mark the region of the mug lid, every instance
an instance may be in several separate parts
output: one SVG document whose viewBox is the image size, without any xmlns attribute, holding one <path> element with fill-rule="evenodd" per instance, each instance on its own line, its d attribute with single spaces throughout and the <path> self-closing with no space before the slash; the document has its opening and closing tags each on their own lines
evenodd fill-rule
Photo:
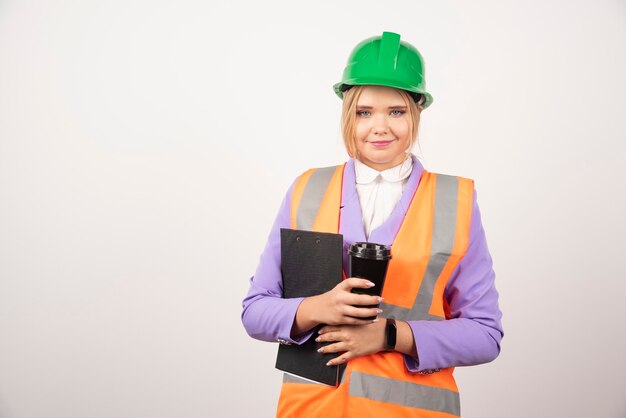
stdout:
<svg viewBox="0 0 626 418">
<path fill-rule="evenodd" d="M 366 259 L 379 260 L 388 260 L 392 258 L 391 253 L 391 247 L 386 245 L 368 242 L 355 242 L 350 246 L 349 250 L 349 254 L 355 257 Z"/>
</svg>

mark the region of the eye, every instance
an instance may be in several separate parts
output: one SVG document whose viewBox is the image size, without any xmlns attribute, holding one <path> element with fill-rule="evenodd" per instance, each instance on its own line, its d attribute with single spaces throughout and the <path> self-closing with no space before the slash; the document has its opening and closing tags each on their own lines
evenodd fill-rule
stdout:
<svg viewBox="0 0 626 418">
<path fill-rule="evenodd" d="M 405 110 L 396 109 L 394 110 L 393 110 L 389 113 L 393 116 L 401 116 L 405 114 L 406 112 Z"/>
<path fill-rule="evenodd" d="M 370 116 L 370 112 L 366 110 L 359 110 L 356 112 L 357 116 L 361 117 L 365 117 Z"/>
</svg>

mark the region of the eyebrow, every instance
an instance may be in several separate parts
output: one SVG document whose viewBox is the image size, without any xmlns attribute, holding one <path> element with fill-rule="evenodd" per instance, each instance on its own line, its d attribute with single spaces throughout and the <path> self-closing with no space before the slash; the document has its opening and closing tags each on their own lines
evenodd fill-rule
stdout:
<svg viewBox="0 0 626 418">
<path fill-rule="evenodd" d="M 407 106 L 405 105 L 392 105 L 394 106 L 389 106 L 388 109 L 407 108 Z M 373 109 L 373 107 L 372 106 L 362 105 L 357 105 L 357 108 L 360 109 Z"/>
</svg>

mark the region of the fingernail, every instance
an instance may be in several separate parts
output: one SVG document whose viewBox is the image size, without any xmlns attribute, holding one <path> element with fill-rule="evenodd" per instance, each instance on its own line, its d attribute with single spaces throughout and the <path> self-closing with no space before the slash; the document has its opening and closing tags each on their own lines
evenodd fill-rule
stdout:
<svg viewBox="0 0 626 418">
<path fill-rule="evenodd" d="M 318 334 L 323 334 L 323 331 L 320 329 L 318 332 Z"/>
<path fill-rule="evenodd" d="M 318 337 L 314 340 L 317 342 L 320 342 L 321 338 L 320 340 L 320 337 Z"/>
<path fill-rule="evenodd" d="M 369 281 L 368 282 L 367 280 L 366 285 L 370 287 L 374 287 L 375 285 L 373 282 Z"/>
<path fill-rule="evenodd" d="M 331 361 L 330 361 L 326 363 L 326 366 L 331 366 L 331 364 L 332 366 Z"/>
<path fill-rule="evenodd" d="M 323 346 L 321 349 L 320 347 L 317 351 L 317 352 L 322 353 L 323 353 Z"/>
<path fill-rule="evenodd" d="M 379 319 L 377 318 L 373 320 L 372 319 L 372 323 L 378 322 Z"/>
<path fill-rule="evenodd" d="M 380 297 L 378 299 L 379 303 L 382 303 L 384 300 L 384 298 Z"/>
<path fill-rule="evenodd" d="M 383 310 L 381 309 L 377 309 L 377 313 L 379 314 L 383 312 Z"/>
</svg>

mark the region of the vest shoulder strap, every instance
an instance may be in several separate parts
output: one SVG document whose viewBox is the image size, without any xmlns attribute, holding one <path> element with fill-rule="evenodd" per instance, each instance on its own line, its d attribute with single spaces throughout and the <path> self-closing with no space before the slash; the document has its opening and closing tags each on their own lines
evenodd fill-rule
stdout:
<svg viewBox="0 0 626 418">
<path fill-rule="evenodd" d="M 469 243 L 469 234 L 473 208 L 474 182 L 472 179 L 451 175 L 436 173 L 431 173 L 432 179 L 435 183 L 434 197 L 435 201 L 434 214 L 435 212 L 435 227 L 438 231 L 438 235 L 442 237 L 449 236 L 450 242 L 448 251 L 458 254 L 464 254 Z"/>
<path fill-rule="evenodd" d="M 309 230 L 323 232 L 337 232 L 339 221 L 339 209 L 341 197 L 341 188 L 345 164 L 342 165 L 310 169 L 298 177 L 294 186 L 291 202 L 291 227 L 294 229 Z"/>
</svg>

